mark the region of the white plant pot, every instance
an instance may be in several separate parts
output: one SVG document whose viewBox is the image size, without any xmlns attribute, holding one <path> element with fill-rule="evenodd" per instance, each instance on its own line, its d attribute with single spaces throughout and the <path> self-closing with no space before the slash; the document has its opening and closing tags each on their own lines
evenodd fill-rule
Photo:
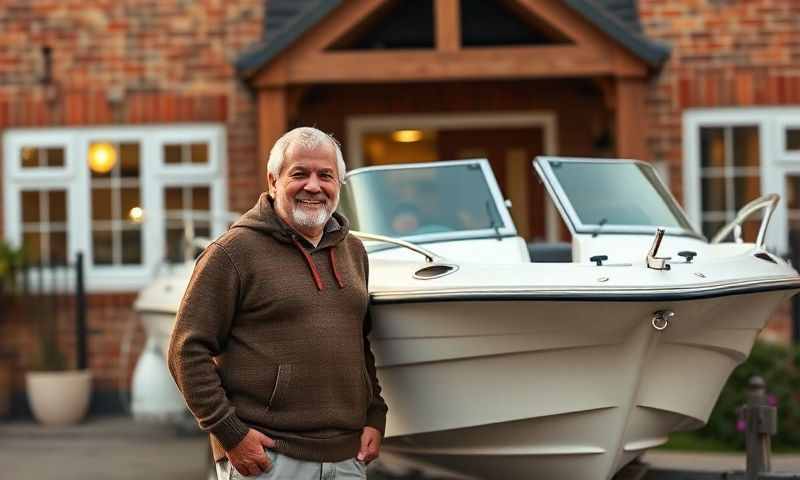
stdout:
<svg viewBox="0 0 800 480">
<path fill-rule="evenodd" d="M 39 372 L 26 372 L 26 383 L 29 405 L 37 421 L 45 425 L 66 425 L 78 423 L 83 419 L 88 410 L 92 388 L 91 373 L 87 370 L 73 370 L 69 371 Z"/>
</svg>

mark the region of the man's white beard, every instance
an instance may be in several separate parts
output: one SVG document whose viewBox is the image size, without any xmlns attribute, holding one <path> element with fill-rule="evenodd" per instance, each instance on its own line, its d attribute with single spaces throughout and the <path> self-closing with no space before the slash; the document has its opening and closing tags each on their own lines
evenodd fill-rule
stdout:
<svg viewBox="0 0 800 480">
<path fill-rule="evenodd" d="M 328 221 L 338 206 L 339 199 L 337 195 L 333 202 L 333 206 L 329 209 L 327 203 L 323 206 L 314 212 L 310 212 L 299 206 L 295 205 L 291 213 L 293 221 L 298 225 L 308 228 L 316 228 L 324 226 Z"/>
<path fill-rule="evenodd" d="M 292 216 L 295 223 L 307 228 L 316 228 L 326 224 L 332 214 L 333 213 L 324 207 L 322 208 L 316 209 L 316 212 L 308 212 L 300 208 L 293 209 Z"/>
</svg>

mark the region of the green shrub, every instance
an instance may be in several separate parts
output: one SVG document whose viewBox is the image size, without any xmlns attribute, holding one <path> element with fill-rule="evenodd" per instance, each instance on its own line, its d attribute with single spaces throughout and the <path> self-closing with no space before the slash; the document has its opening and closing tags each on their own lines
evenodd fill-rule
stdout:
<svg viewBox="0 0 800 480">
<path fill-rule="evenodd" d="M 744 449 L 744 432 L 740 431 L 743 423 L 738 408 L 745 404 L 747 388 L 750 378 L 755 375 L 760 375 L 766 381 L 768 398 L 778 407 L 778 432 L 771 441 L 775 449 L 797 449 L 800 445 L 800 348 L 757 342 L 746 362 L 735 369 L 724 388 L 711 415 L 707 426 L 695 433 L 700 437 L 712 438 L 738 449 Z"/>
</svg>

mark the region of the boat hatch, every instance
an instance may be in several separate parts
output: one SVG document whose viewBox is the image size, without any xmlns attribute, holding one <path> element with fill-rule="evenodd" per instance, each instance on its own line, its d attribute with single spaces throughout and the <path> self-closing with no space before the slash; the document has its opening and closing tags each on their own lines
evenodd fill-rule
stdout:
<svg viewBox="0 0 800 480">
<path fill-rule="evenodd" d="M 366 167 L 349 172 L 341 193 L 340 211 L 349 219 L 353 230 L 411 241 L 417 243 L 493 237 L 507 237 L 516 235 L 516 230 L 487 160 L 480 159 L 427 163 Z"/>
<path fill-rule="evenodd" d="M 655 168 L 644 162 L 631 160 L 549 157 L 537 157 L 532 163 L 572 234 L 642 234 L 653 235 L 657 227 L 663 228 L 666 234 L 703 238 L 691 225 L 683 211 L 659 177 Z"/>
</svg>

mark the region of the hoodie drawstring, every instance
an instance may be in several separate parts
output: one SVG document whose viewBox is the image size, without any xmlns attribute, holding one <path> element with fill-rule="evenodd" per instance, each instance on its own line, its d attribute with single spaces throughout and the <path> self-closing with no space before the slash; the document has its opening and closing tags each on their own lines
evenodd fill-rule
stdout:
<svg viewBox="0 0 800 480">
<path fill-rule="evenodd" d="M 311 256 L 295 237 L 291 237 L 294 244 L 304 257 L 311 271 L 314 282 L 319 292 L 324 289 L 324 287 L 320 274 Z M 335 278 L 340 289 L 345 287 L 336 267 L 334 250 L 333 246 L 328 249 L 332 271 Z"/>
<path fill-rule="evenodd" d="M 321 278 L 319 273 L 311 257 L 308 253 L 298 241 L 295 237 L 291 237 L 294 244 L 304 257 L 310 269 L 316 286 L 319 292 L 324 289 Z"/>
<path fill-rule="evenodd" d="M 343 282 L 336 267 L 335 256 L 335 247 L 329 247 L 329 257 L 332 271 L 335 278 L 340 289 L 344 288 Z"/>
</svg>

